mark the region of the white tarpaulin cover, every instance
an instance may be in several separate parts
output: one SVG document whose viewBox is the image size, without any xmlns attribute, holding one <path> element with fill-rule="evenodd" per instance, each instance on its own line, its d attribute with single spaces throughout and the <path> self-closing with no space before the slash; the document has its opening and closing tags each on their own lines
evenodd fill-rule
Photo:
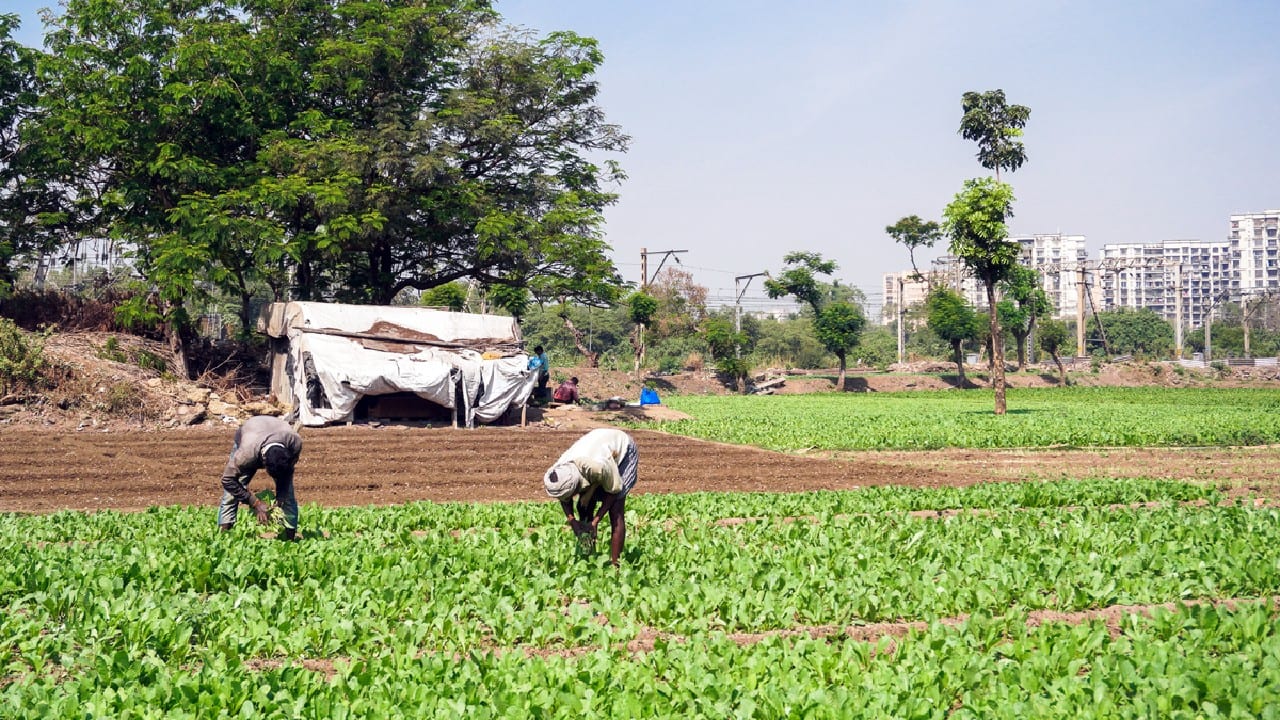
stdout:
<svg viewBox="0 0 1280 720">
<path fill-rule="evenodd" d="M 510 407 L 524 405 L 537 382 L 537 373 L 527 370 L 528 356 L 523 350 L 518 324 L 510 317 L 437 311 L 423 308 L 345 305 L 307 302 L 294 302 L 269 305 L 259 325 L 273 339 L 272 389 L 281 400 L 297 407 L 300 420 L 309 427 L 350 420 L 362 396 L 407 392 L 453 411 L 470 426 L 476 421 L 491 422 L 501 417 Z"/>
</svg>

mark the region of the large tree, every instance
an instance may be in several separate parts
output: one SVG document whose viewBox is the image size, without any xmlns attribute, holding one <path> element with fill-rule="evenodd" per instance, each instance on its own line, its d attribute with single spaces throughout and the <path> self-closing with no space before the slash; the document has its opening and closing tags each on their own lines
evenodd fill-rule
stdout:
<svg viewBox="0 0 1280 720">
<path fill-rule="evenodd" d="M 616 199 L 605 187 L 622 175 L 606 155 L 625 150 L 628 141 L 595 104 L 600 53 L 594 41 L 564 32 L 540 38 L 505 28 L 485 0 L 360 2 L 356 0 L 236 0 L 196 0 L 178 5 L 157 0 L 70 0 L 54 21 L 40 75 L 46 84 L 39 133 L 65 152 L 59 175 L 73 185 L 71 195 L 102 208 L 95 231 L 126 239 L 138 247 L 137 265 L 157 289 L 173 316 L 205 281 L 243 302 L 263 283 L 278 297 L 388 303 L 404 288 L 426 289 L 468 277 L 486 285 L 515 288 L 502 297 L 614 302 L 620 282 L 602 235 L 602 209 Z"/>
<path fill-rule="evenodd" d="M 35 67 L 39 53 L 20 44 L 11 37 L 19 25 L 18 15 L 0 14 L 0 298 L 4 298 L 13 287 L 19 257 L 39 255 L 57 240 L 46 231 L 40 220 L 57 210 L 57 206 L 41 172 L 43 164 L 36 147 L 22 136 L 22 125 L 34 111 L 38 95 L 35 76 Z"/>
<path fill-rule="evenodd" d="M 826 260 L 818 253 L 798 251 L 787 254 L 784 258 L 785 269 L 776 277 L 765 280 L 766 292 L 772 299 L 791 295 L 811 310 L 815 334 L 826 349 L 835 354 L 839 362 L 837 385 L 841 390 L 845 389 L 848 352 L 856 347 L 865 318 L 860 306 L 851 300 L 855 294 L 835 282 L 828 283 L 818 280 L 817 275 L 832 275 L 838 267 L 834 261 Z"/>
<path fill-rule="evenodd" d="M 988 178 L 966 180 L 964 188 L 947 207 L 944 212 L 946 229 L 951 238 L 950 251 L 963 262 L 984 286 L 988 303 L 989 331 L 993 353 L 993 385 L 995 397 L 995 414 L 1000 415 L 1006 412 L 1006 393 L 1004 359 L 1004 344 L 999 325 L 997 283 L 1006 278 L 1018 261 L 1020 245 L 1007 239 L 1006 218 L 1012 215 L 1013 194 L 1011 186 Z"/>
<path fill-rule="evenodd" d="M 1008 276 L 1018 259 L 1019 245 L 1007 241 L 1006 219 L 1012 215 L 1013 192 L 1010 187 L 1000 182 L 1000 169 L 1015 171 L 1026 161 L 1026 152 L 1020 137 L 1030 115 L 1029 107 L 1007 104 L 1003 89 L 984 92 L 966 92 L 962 97 L 962 116 L 959 133 L 978 144 L 977 157 L 981 165 L 995 173 L 995 179 L 986 178 L 966 181 L 965 186 L 945 211 L 945 227 L 951 238 L 951 250 L 984 284 L 988 300 L 996 415 L 1006 412 L 1006 389 L 1003 338 L 1000 331 L 996 284 Z"/>
</svg>

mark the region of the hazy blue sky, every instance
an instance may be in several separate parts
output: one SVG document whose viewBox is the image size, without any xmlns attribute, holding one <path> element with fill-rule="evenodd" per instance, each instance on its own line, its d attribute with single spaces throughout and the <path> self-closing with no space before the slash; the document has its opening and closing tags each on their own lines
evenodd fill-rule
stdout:
<svg viewBox="0 0 1280 720">
<path fill-rule="evenodd" d="M 631 151 L 620 159 L 630 178 L 620 187 L 621 201 L 607 212 L 609 240 L 625 277 L 638 281 L 640 248 L 689 250 L 680 259 L 715 296 L 732 296 L 733 276 L 778 268 L 789 250 L 816 250 L 840 263 L 839 277 L 860 287 L 878 304 L 881 274 L 907 268 L 907 253 L 885 235 L 883 227 L 910 213 L 937 220 L 965 178 L 986 174 L 974 158 L 975 147 L 957 134 L 962 92 L 999 88 L 1032 111 L 1025 138 L 1030 161 L 1009 179 L 1017 196 L 1012 232 L 1084 234 L 1092 257 L 1104 243 L 1225 238 L 1228 214 L 1280 208 L 1280 3 L 1259 2 L 987 2 L 966 0 L 923 2 L 752 1 L 498 0 L 497 7 L 509 22 L 543 33 L 564 28 L 598 39 L 607 59 L 600 75 L 602 107 L 633 139 Z M 41 32 L 35 8 L 51 4 L 44 0 L 7 0 L 3 6 L 25 18 L 19 39 L 36 46 Z"/>
</svg>

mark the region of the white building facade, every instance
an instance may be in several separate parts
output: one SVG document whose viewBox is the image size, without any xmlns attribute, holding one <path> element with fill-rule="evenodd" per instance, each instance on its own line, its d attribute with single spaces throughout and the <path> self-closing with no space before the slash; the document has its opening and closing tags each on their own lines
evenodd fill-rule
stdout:
<svg viewBox="0 0 1280 720">
<path fill-rule="evenodd" d="M 1201 327 L 1210 310 L 1234 289 L 1233 251 L 1228 241 L 1169 240 L 1155 243 L 1118 243 L 1103 246 L 1098 282 L 1102 288 L 1102 304 L 1105 309 L 1130 308 L 1149 308 L 1171 322 L 1181 321 L 1185 327 Z"/>
<path fill-rule="evenodd" d="M 1057 318 L 1076 316 L 1079 302 L 1078 283 L 1079 274 L 1076 269 L 1087 262 L 1088 254 L 1085 245 L 1085 236 L 1056 233 L 1013 236 L 1008 238 L 1021 246 L 1021 263 L 1041 273 L 1043 288 L 1054 310 L 1053 315 Z"/>
<path fill-rule="evenodd" d="M 1280 251 L 1278 234 L 1280 226 L 1280 209 L 1254 213 L 1231 215 L 1228 242 L 1236 261 L 1236 282 L 1233 289 L 1246 295 L 1280 289 Z"/>
<path fill-rule="evenodd" d="M 910 270 L 895 273 L 884 273 L 882 283 L 882 292 L 883 302 L 880 315 L 880 324 L 892 326 L 896 321 L 896 312 L 909 309 L 924 302 L 928 293 L 929 286 L 925 277 Z"/>
</svg>

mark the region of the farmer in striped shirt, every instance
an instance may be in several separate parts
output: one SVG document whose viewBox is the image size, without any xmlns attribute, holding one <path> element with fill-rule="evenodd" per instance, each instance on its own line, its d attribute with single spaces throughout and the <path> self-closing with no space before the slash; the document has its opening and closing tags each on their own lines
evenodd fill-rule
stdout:
<svg viewBox="0 0 1280 720">
<path fill-rule="evenodd" d="M 548 495 L 559 500 L 569 526 L 581 542 L 587 542 L 593 547 L 598 524 L 606 513 L 610 516 L 611 536 L 611 563 L 617 567 L 625 539 L 625 499 L 638 480 L 638 456 L 635 441 L 626 433 L 613 427 L 591 430 L 572 444 L 544 474 L 544 486 Z M 575 497 L 577 501 L 576 516 L 574 506 Z"/>
<path fill-rule="evenodd" d="M 274 416 L 256 416 L 248 419 L 236 431 L 232 450 L 221 479 L 223 490 L 219 511 L 219 528 L 224 531 L 230 531 L 236 522 L 239 504 L 243 503 L 250 506 L 260 524 L 270 524 L 270 508 L 248 490 L 248 484 L 258 469 L 265 469 L 275 482 L 276 503 L 282 511 L 284 526 L 278 537 L 284 540 L 295 539 L 298 523 L 298 507 L 294 492 L 294 468 L 300 456 L 302 445 L 301 438 L 286 421 Z"/>
</svg>

